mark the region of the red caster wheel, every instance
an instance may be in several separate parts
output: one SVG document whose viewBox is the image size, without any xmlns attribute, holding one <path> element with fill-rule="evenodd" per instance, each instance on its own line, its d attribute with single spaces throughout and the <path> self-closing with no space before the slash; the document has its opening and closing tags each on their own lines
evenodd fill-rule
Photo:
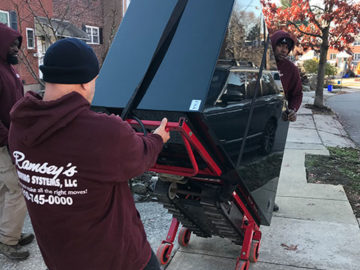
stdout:
<svg viewBox="0 0 360 270">
<path fill-rule="evenodd" d="M 172 244 L 168 243 L 162 243 L 159 247 L 156 254 L 157 258 L 161 265 L 164 265 L 168 263 L 170 258 L 171 253 L 173 246 Z"/>
<path fill-rule="evenodd" d="M 253 263 L 257 262 L 259 255 L 260 242 L 258 241 L 252 241 L 250 252 L 249 258 L 250 262 L 254 262 Z"/>
<path fill-rule="evenodd" d="M 249 269 L 249 265 L 250 265 L 249 261 L 239 260 L 238 259 L 235 270 L 247 270 Z"/>
<path fill-rule="evenodd" d="M 179 245 L 184 246 L 182 247 L 186 247 L 188 244 L 190 240 L 191 235 L 191 231 L 188 229 L 184 227 L 183 226 L 179 232 L 178 237 L 178 241 Z"/>
</svg>

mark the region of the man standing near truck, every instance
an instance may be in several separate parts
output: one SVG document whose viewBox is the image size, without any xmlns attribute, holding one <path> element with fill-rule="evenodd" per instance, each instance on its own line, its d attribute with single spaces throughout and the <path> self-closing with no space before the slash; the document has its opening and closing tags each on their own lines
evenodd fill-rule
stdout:
<svg viewBox="0 0 360 270">
<path fill-rule="evenodd" d="M 299 70 L 287 57 L 291 50 L 293 50 L 295 45 L 295 41 L 290 34 L 284 31 L 280 30 L 273 33 L 270 37 L 277 66 L 280 74 L 280 79 L 282 83 L 286 99 L 288 104 L 287 108 L 282 117 L 285 121 L 289 121 L 294 122 L 297 118 L 297 112 L 301 105 L 303 94 L 302 89 L 302 85 Z M 279 206 L 275 203 L 273 210 L 278 212 Z"/>
</svg>

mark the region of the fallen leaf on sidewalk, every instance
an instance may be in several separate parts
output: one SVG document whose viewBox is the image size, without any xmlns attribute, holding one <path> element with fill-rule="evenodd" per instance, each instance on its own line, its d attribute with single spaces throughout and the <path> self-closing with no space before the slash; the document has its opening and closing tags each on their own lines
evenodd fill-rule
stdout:
<svg viewBox="0 0 360 270">
<path fill-rule="evenodd" d="M 296 251 L 298 246 L 299 245 L 291 245 L 289 246 L 283 243 L 280 245 L 285 248 L 287 250 Z"/>
</svg>

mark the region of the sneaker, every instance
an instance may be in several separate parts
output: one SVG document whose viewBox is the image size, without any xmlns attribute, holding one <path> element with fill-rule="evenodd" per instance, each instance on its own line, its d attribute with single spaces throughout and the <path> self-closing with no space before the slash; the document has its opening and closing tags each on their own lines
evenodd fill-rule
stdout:
<svg viewBox="0 0 360 270">
<path fill-rule="evenodd" d="M 29 257 L 29 253 L 28 251 L 23 249 L 20 245 L 7 245 L 0 242 L 0 254 L 2 254 L 9 258 L 9 259 L 16 260 L 24 260 Z"/>
<path fill-rule="evenodd" d="M 273 209 L 274 213 L 275 212 L 279 211 L 279 207 L 275 202 Z"/>
<path fill-rule="evenodd" d="M 29 244 L 33 241 L 34 237 L 34 234 L 30 233 L 21 233 L 21 235 L 20 239 L 18 243 L 20 246 L 24 246 Z"/>
</svg>

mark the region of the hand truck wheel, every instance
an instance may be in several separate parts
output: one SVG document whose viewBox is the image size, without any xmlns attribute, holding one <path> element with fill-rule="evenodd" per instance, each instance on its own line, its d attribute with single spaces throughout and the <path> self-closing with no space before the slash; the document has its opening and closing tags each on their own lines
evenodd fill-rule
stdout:
<svg viewBox="0 0 360 270">
<path fill-rule="evenodd" d="M 248 270 L 249 268 L 249 261 L 239 260 L 238 259 L 235 270 Z"/>
<path fill-rule="evenodd" d="M 156 255 L 161 265 L 164 265 L 168 263 L 169 261 L 172 249 L 172 247 L 170 243 L 162 243 L 159 247 L 157 251 Z"/>
<path fill-rule="evenodd" d="M 259 255 L 260 242 L 258 241 L 252 241 L 250 252 L 249 258 L 250 262 L 255 262 L 253 263 L 257 262 Z"/>
<path fill-rule="evenodd" d="M 190 240 L 191 235 L 191 231 L 188 229 L 184 227 L 183 226 L 179 232 L 178 237 L 178 241 L 179 245 L 184 246 L 182 247 L 186 247 L 188 244 Z"/>
</svg>

